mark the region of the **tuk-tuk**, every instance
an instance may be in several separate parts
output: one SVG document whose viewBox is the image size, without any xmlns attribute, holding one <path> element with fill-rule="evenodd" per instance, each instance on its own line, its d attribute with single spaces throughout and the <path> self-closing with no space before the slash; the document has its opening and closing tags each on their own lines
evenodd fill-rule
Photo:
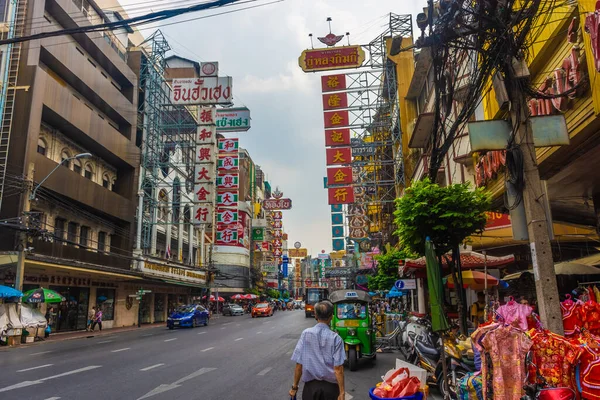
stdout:
<svg viewBox="0 0 600 400">
<path fill-rule="evenodd" d="M 330 300 L 334 305 L 334 313 L 332 321 L 332 329 L 340 335 L 344 342 L 350 370 L 355 371 L 358 366 L 358 359 L 362 357 L 376 359 L 376 334 L 373 328 L 368 306 L 371 300 L 370 296 L 367 292 L 360 290 L 339 290 L 330 294 Z"/>
</svg>

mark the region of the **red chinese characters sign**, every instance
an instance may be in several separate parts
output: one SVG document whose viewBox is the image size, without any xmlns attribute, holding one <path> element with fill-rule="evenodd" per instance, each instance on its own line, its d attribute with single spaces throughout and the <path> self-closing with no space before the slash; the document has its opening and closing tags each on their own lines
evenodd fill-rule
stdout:
<svg viewBox="0 0 600 400">
<path fill-rule="evenodd" d="M 350 125 L 349 115 L 348 111 L 332 111 L 324 113 L 324 127 L 327 129 L 333 128 L 346 127 Z"/>
<path fill-rule="evenodd" d="M 330 75 L 321 77 L 322 85 L 322 92 L 326 92 L 339 91 L 343 90 L 347 88 L 346 83 L 346 75 L 342 74 L 337 75 Z"/>
<path fill-rule="evenodd" d="M 326 148 L 326 163 L 329 167 L 329 165 L 337 165 L 350 164 L 352 160 L 352 155 L 350 147 L 342 147 L 338 148 Z"/>
<path fill-rule="evenodd" d="M 348 108 L 348 98 L 346 93 L 331 93 L 322 95 L 323 101 L 323 109 L 328 110 L 341 109 Z"/>
<path fill-rule="evenodd" d="M 292 208 L 292 203 L 291 199 L 269 199 L 263 201 L 263 208 L 266 210 L 287 210 Z"/>
<path fill-rule="evenodd" d="M 352 186 L 346 186 L 344 187 L 328 188 L 328 192 L 329 202 L 330 205 L 339 204 L 349 204 L 354 203 L 354 194 Z"/>
<path fill-rule="evenodd" d="M 336 167 L 327 169 L 327 177 L 329 185 L 344 185 L 351 184 L 353 179 L 352 171 L 352 167 Z"/>
<path fill-rule="evenodd" d="M 365 53 L 361 46 L 344 46 L 340 47 L 319 49 L 311 49 L 303 51 L 299 59 L 299 65 L 304 72 L 324 71 L 329 70 L 352 68 L 357 68 L 361 66 L 365 59 Z"/>
<path fill-rule="evenodd" d="M 344 128 L 346 129 L 333 129 L 325 131 L 325 142 L 326 146 L 348 146 L 351 144 L 350 135 L 350 129 Z"/>
</svg>

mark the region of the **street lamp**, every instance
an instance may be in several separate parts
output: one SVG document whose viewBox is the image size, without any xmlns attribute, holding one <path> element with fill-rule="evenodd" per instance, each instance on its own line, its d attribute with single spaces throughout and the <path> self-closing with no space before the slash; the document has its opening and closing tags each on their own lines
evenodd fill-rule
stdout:
<svg viewBox="0 0 600 400">
<path fill-rule="evenodd" d="M 28 225 L 26 221 L 26 228 L 19 233 L 19 243 L 18 256 L 15 280 L 15 289 L 22 291 L 25 262 L 26 250 L 28 242 L 28 233 L 27 235 Z M 39 184 L 35 186 L 29 195 L 25 195 L 23 199 L 23 213 L 26 215 L 30 210 L 31 201 L 34 200 L 38 189 L 58 168 L 66 162 L 71 160 L 91 157 L 92 153 L 81 153 L 71 157 L 65 158 L 45 177 L 41 180 Z M 34 171 L 33 163 L 31 163 L 28 172 L 28 180 L 29 178 L 31 183 L 33 179 L 33 169 Z M 31 186 L 27 184 L 28 188 Z"/>
<path fill-rule="evenodd" d="M 48 178 L 61 166 L 66 162 L 76 159 L 80 159 L 92 157 L 92 153 L 81 153 L 74 156 L 62 159 L 62 161 L 37 185 L 35 187 L 32 192 L 29 196 L 29 200 L 35 200 L 35 196 L 37 191 Z"/>
</svg>

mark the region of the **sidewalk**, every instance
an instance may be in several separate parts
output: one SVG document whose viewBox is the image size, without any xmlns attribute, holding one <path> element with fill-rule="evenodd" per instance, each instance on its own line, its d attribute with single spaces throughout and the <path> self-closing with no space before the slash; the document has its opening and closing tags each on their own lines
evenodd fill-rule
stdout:
<svg viewBox="0 0 600 400">
<path fill-rule="evenodd" d="M 52 333 L 49 338 L 47 338 L 42 342 L 35 342 L 37 343 L 61 341 L 84 338 L 90 338 L 109 335 L 117 333 L 156 328 L 161 327 L 166 328 L 166 322 L 160 322 L 162 323 L 148 324 L 144 324 L 139 328 L 137 326 L 130 326 L 99 330 L 91 331 L 82 331 L 58 333 Z"/>
</svg>

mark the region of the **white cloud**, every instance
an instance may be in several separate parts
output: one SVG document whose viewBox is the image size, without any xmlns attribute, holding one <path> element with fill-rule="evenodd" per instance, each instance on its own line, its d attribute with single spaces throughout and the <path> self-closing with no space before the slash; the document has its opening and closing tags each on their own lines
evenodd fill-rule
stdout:
<svg viewBox="0 0 600 400">
<path fill-rule="evenodd" d="M 286 67 L 286 73 L 282 73 L 272 76 L 262 77 L 255 75 L 248 74 L 237 80 L 239 83 L 236 84 L 237 88 L 242 94 L 282 92 L 293 90 L 303 92 L 309 92 L 315 89 L 316 87 L 309 77 L 300 70 L 297 64 L 289 62 Z"/>
</svg>

